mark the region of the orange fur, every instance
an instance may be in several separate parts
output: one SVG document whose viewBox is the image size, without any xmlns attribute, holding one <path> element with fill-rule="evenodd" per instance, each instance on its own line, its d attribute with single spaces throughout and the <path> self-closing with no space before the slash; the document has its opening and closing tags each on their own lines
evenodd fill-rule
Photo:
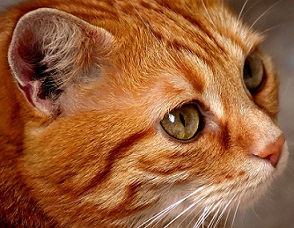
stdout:
<svg viewBox="0 0 294 228">
<path fill-rule="evenodd" d="M 0 112 L 0 225 L 8 227 L 137 227 L 165 208 L 190 194 L 192 195 L 158 222 L 161 228 L 196 201 L 194 214 L 210 207 L 212 212 L 229 204 L 236 206 L 240 200 L 245 204 L 265 189 L 273 177 L 282 171 L 287 158 L 286 142 L 279 164 L 274 168 L 268 162 L 253 155 L 263 153 L 268 146 L 277 147 L 277 139 L 283 134 L 275 124 L 278 110 L 278 97 L 277 79 L 269 58 L 261 54 L 266 75 L 262 89 L 252 95 L 246 90 L 242 77 L 243 64 L 247 56 L 256 49 L 262 40 L 261 36 L 242 25 L 219 0 L 196 1 L 182 0 L 125 1 L 95 0 L 32 0 L 14 7 L 0 17 L 0 104 L 2 108 Z M 180 142 L 169 137 L 160 126 L 160 120 L 170 111 L 188 102 L 195 102 L 200 108 L 206 124 L 193 141 Z M 43 59 L 40 64 L 46 64 L 60 90 L 54 99 L 50 95 L 40 98 L 42 89 L 36 79 L 32 85 L 29 74 L 34 73 L 35 61 L 20 65 L 20 59 L 32 58 L 41 42 L 40 48 L 52 59 Z M 192 212 L 190 220 L 170 224 L 187 226 L 196 218 Z M 34 91 L 22 92 L 21 83 Z"/>
</svg>

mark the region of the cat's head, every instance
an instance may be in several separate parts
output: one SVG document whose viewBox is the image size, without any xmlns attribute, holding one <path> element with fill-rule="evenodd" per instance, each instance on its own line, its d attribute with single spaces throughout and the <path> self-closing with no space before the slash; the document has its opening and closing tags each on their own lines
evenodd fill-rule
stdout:
<svg viewBox="0 0 294 228">
<path fill-rule="evenodd" d="M 276 124 L 278 108 L 278 93 L 277 80 L 270 60 L 257 49 L 262 40 L 261 36 L 244 26 L 218 1 L 153 1 L 93 2 L 83 5 L 77 1 L 72 4 L 72 10 L 61 4 L 52 9 L 37 9 L 21 17 L 14 31 L 9 51 L 9 63 L 19 88 L 23 93 L 23 104 L 34 116 L 25 126 L 24 154 L 20 162 L 26 181 L 39 205 L 47 214 L 60 223 L 79 227 L 101 225 L 109 226 L 126 224 L 131 225 L 180 224 L 184 218 L 190 217 L 202 224 L 197 215 L 204 220 L 210 213 L 223 214 L 225 210 L 242 205 L 257 198 L 283 169 L 287 158 L 287 148 L 283 134 Z"/>
</svg>

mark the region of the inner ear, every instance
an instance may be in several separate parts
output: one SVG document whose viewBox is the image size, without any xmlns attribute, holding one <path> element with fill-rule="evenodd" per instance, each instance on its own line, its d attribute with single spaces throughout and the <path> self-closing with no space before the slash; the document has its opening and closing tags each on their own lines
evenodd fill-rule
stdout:
<svg viewBox="0 0 294 228">
<path fill-rule="evenodd" d="M 112 35 L 104 29 L 95 27 L 80 19 L 59 10 L 42 8 L 31 12 L 23 16 L 19 21 L 14 31 L 8 55 L 9 62 L 11 69 L 20 89 L 26 97 L 28 102 L 34 106 L 38 110 L 47 114 L 53 114 L 57 112 L 59 107 L 59 97 L 66 87 L 73 83 L 85 80 L 80 77 L 87 77 L 87 72 L 102 64 L 111 49 Z"/>
</svg>

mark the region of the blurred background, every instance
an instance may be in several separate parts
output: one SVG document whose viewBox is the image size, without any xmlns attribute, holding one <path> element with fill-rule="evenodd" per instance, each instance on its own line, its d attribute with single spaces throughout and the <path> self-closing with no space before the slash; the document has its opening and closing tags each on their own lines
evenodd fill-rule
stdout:
<svg viewBox="0 0 294 228">
<path fill-rule="evenodd" d="M 294 228 L 294 148 L 294 0 L 225 0 L 238 15 L 242 11 L 242 20 L 250 26 L 253 24 L 256 29 L 266 34 L 267 38 L 262 46 L 263 50 L 271 55 L 275 64 L 280 80 L 280 110 L 279 123 L 287 138 L 290 153 L 288 166 L 286 172 L 276 180 L 274 184 L 271 188 L 265 195 L 263 199 L 257 202 L 255 206 L 244 213 L 238 213 L 233 227 L 240 228 Z M 7 6 L 13 5 L 21 0 L 0 0 L 0 11 L 4 11 Z"/>
</svg>

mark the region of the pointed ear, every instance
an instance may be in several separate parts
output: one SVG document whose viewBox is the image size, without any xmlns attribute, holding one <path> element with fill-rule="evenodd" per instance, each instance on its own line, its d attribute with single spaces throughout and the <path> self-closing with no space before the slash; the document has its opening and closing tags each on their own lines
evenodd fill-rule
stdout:
<svg viewBox="0 0 294 228">
<path fill-rule="evenodd" d="M 8 55 L 9 64 L 20 89 L 26 97 L 28 102 L 33 105 L 36 109 L 48 115 L 53 115 L 58 112 L 59 104 L 59 97 L 66 87 L 73 83 L 78 83 L 85 80 L 84 78 L 97 67 L 101 67 L 104 63 L 111 50 L 113 36 L 105 30 L 94 26 L 76 17 L 64 12 L 58 10 L 41 8 L 26 14 L 18 22 L 14 31 Z"/>
</svg>

